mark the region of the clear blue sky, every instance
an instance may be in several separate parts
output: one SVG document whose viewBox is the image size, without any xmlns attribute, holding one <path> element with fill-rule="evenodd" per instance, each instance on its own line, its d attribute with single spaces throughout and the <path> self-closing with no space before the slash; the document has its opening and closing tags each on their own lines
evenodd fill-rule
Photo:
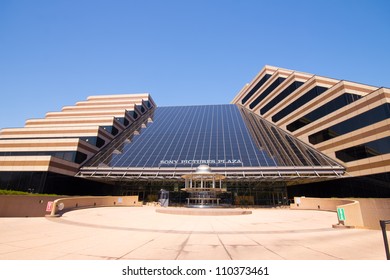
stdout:
<svg viewBox="0 0 390 280">
<path fill-rule="evenodd" d="M 159 106 L 172 105 L 216 104 L 229 103 L 244 84 L 250 81 L 266 64 L 341 79 L 359 82 L 371 85 L 390 87 L 390 1 L 349 1 L 329 0 L 317 1 L 207 0 L 186 1 L 116 0 L 0 0 L 0 127 L 22 127 L 27 118 L 43 118 L 46 112 L 59 110 L 66 105 L 72 105 L 90 95 L 149 92 Z"/>
</svg>

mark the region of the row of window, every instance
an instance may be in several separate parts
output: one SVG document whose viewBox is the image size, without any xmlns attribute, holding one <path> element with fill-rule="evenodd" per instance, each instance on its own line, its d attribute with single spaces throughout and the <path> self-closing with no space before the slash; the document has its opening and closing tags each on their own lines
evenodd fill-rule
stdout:
<svg viewBox="0 0 390 280">
<path fill-rule="evenodd" d="M 390 118 L 390 104 L 386 103 L 351 118 L 322 130 L 311 135 L 309 135 L 309 142 L 312 144 L 318 144 L 325 141 L 335 138 L 339 136 L 378 122 Z"/>
<path fill-rule="evenodd" d="M 102 126 L 103 129 L 108 132 L 114 136 L 116 136 L 119 132 L 119 130 L 114 126 Z"/>
<path fill-rule="evenodd" d="M 384 104 L 359 115 L 313 134 L 308 136 L 310 144 L 317 144 L 386 119 L 390 118 L 390 104 Z M 345 93 L 343 94 L 287 125 L 287 130 L 293 132 L 360 99 L 363 96 L 355 94 Z M 347 162 L 388 153 L 390 152 L 390 137 L 389 137 L 341 150 L 336 152 L 336 157 L 342 161 Z M 277 122 L 305 104 L 320 95 L 328 89 L 328 87 L 316 86 L 277 113 L 272 118 L 272 122 Z M 292 141 L 287 149 L 284 143 L 292 140 L 288 138 L 284 139 L 274 130 L 272 137 L 267 138 L 270 139 L 275 138 L 276 142 L 282 146 L 276 154 L 272 147 L 273 143 L 264 138 L 258 143 L 261 146 L 265 144 L 267 149 L 271 152 L 272 156 L 278 156 L 283 149 L 287 159 L 293 160 L 296 156 L 304 164 L 308 164 L 307 160 L 298 149 L 291 153 L 290 150 L 294 146 Z M 283 100 L 301 86 L 304 82 L 294 81 L 289 86 L 259 110 L 262 116 Z M 254 108 L 285 80 L 284 78 L 278 78 L 253 101 L 249 106 L 250 110 Z M 271 76 L 265 76 L 259 82 L 242 100 L 243 105 Z M 252 124 L 253 133 L 262 136 L 266 135 L 270 136 L 267 131 L 258 132 L 265 128 L 256 127 Z M 318 162 L 317 158 L 311 161 Z"/>
<path fill-rule="evenodd" d="M 87 159 L 87 155 L 81 152 L 77 151 L 32 151 L 28 152 L 0 152 L 0 156 L 43 156 L 48 155 L 46 156 L 51 156 L 71 162 L 78 163 L 76 164 L 80 164 L 83 162 Z"/>
<path fill-rule="evenodd" d="M 250 90 L 249 92 L 242 100 L 242 104 L 245 104 L 249 98 L 251 98 L 256 91 L 273 75 L 267 74 Z"/>
<path fill-rule="evenodd" d="M 287 125 L 287 130 L 292 132 L 305 126 L 331 113 L 359 99 L 363 96 L 347 93 L 345 93 L 321 106 L 307 114 L 295 121 Z"/>
<path fill-rule="evenodd" d="M 342 150 L 336 151 L 336 157 L 344 162 L 348 162 L 367 158 L 371 157 L 390 153 L 390 137 L 386 137 L 381 139 L 380 139 L 359 145 L 347 148 Z"/>
<path fill-rule="evenodd" d="M 129 120 L 126 118 L 121 118 L 117 117 L 116 120 L 118 121 L 126 127 L 130 124 Z"/>
<path fill-rule="evenodd" d="M 327 87 L 317 86 L 316 86 L 310 90 L 303 95 L 299 98 L 284 108 L 273 116 L 272 115 L 272 120 L 273 122 L 277 122 L 294 111 L 307 103 L 320 95 L 328 89 Z"/>
<path fill-rule="evenodd" d="M 293 92 L 297 89 L 302 85 L 305 83 L 298 81 L 294 81 L 284 90 L 269 102 L 263 107 L 260 110 L 261 115 L 263 115 L 287 97 Z"/>
<path fill-rule="evenodd" d="M 105 140 L 101 139 L 103 138 L 97 137 L 80 137 L 80 139 L 86 142 L 99 148 L 103 147 L 105 143 Z"/>
<path fill-rule="evenodd" d="M 115 118 L 126 127 L 130 124 L 130 121 L 126 118 Z M 136 111 L 132 110 L 127 112 L 135 121 L 139 116 L 139 115 Z M 143 115 L 146 111 L 146 110 L 144 106 L 142 105 L 136 105 L 136 107 Z M 146 105 L 149 109 L 153 107 L 151 103 L 149 101 L 145 101 Z"/>
<path fill-rule="evenodd" d="M 263 100 L 276 88 L 287 78 L 279 77 L 276 80 L 260 94 L 249 106 L 251 110 L 252 109 L 255 107 Z"/>
</svg>

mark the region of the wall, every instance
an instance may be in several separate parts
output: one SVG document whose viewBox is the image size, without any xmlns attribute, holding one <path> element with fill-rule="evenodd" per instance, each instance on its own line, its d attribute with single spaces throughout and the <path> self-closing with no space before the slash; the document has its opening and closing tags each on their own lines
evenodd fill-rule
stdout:
<svg viewBox="0 0 390 280">
<path fill-rule="evenodd" d="M 46 211 L 47 206 L 49 201 L 53 203 L 53 207 L 55 206 L 54 201 L 61 202 L 64 204 L 63 212 L 80 208 L 114 206 L 138 206 L 142 205 L 138 200 L 138 196 L 104 196 L 76 197 L 54 196 L 17 195 L 0 195 L 0 217 L 43 217 L 51 214 L 51 211 Z"/>
<path fill-rule="evenodd" d="M 84 196 L 80 197 L 72 197 L 62 198 L 55 200 L 51 211 L 50 216 L 58 216 L 65 212 L 82 208 L 118 206 L 142 206 L 142 202 L 138 202 L 138 196 Z"/>
<path fill-rule="evenodd" d="M 363 222 L 366 227 L 371 228 L 380 229 L 379 220 L 390 220 L 390 199 L 382 199 L 362 198 L 358 198 L 357 201 L 359 201 L 362 210 L 362 214 Z M 390 226 L 387 226 L 388 231 L 390 228 Z"/>
<path fill-rule="evenodd" d="M 349 199 L 345 199 L 323 198 L 318 198 L 298 197 L 294 197 L 294 204 L 290 204 L 290 209 L 312 210 L 317 210 L 336 211 L 338 206 L 343 204 L 347 204 L 353 202 L 353 201 Z"/>
<path fill-rule="evenodd" d="M 353 198 L 349 199 L 329 198 L 318 198 L 294 197 L 294 204 L 289 205 L 291 209 L 300 210 L 316 210 L 335 211 L 335 218 L 338 219 L 336 212 L 338 208 L 343 208 L 345 213 L 346 220 L 343 222 L 345 226 L 357 227 L 357 228 L 380 229 L 379 220 L 390 220 L 390 198 Z M 388 230 L 390 230 L 389 226 Z"/>
<path fill-rule="evenodd" d="M 60 198 L 62 198 L 65 196 L 46 196 L 24 195 L 0 195 L 0 217 L 42 217 L 51 212 L 46 210 L 47 204 L 49 201 L 53 201 Z"/>
</svg>

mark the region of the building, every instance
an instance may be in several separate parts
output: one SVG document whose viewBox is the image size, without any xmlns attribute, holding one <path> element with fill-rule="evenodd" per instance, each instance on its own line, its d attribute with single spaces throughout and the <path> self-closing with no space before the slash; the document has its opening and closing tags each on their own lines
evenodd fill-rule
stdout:
<svg viewBox="0 0 390 280">
<path fill-rule="evenodd" d="M 328 197 L 332 196 L 390 197 L 390 89 L 373 87 L 356 83 L 327 78 L 270 66 L 265 66 L 254 79 L 241 90 L 230 104 L 221 105 L 157 107 L 149 94 L 93 96 L 73 106 L 65 106 L 61 112 L 48 113 L 44 119 L 28 120 L 24 128 L 0 130 L 0 168 L 1 188 L 61 194 L 94 194 L 139 195 L 141 200 L 152 200 L 161 189 L 170 189 L 172 202 L 182 203 L 186 198 L 184 193 L 180 191 L 184 186 L 183 175 L 192 174 L 199 165 L 206 164 L 214 171 L 224 175 L 223 187 L 227 190 L 220 202 L 242 204 L 287 204 L 290 198 L 296 195 Z"/>
<path fill-rule="evenodd" d="M 254 79 L 241 90 L 234 99 L 232 103 L 239 104 L 313 147 L 346 167 L 346 175 L 338 180 L 322 183 L 304 185 L 290 189 L 291 193 L 321 196 L 355 196 L 388 197 L 390 185 L 390 89 L 374 87 L 348 81 L 332 79 L 315 75 L 288 70 L 270 66 L 265 66 Z"/>
<path fill-rule="evenodd" d="M 43 193 L 70 194 L 74 193 L 85 194 L 91 194 L 89 181 L 80 183 L 75 177 L 83 163 L 112 141 L 125 130 L 140 121 L 145 113 L 156 106 L 149 94 L 133 94 L 127 95 L 92 96 L 85 101 L 79 102 L 74 106 L 64 106 L 61 112 L 49 112 L 44 119 L 31 119 L 26 121 L 25 128 L 8 128 L 0 130 L 0 188 Z M 102 191 L 96 185 L 96 192 L 110 193 L 111 191 L 105 185 L 101 185 Z M 79 184 L 86 188 L 78 188 Z"/>
</svg>

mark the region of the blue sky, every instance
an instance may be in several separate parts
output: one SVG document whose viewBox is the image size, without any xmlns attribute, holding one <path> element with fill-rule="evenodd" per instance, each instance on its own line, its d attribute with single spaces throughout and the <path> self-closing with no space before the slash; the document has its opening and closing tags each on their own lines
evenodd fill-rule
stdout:
<svg viewBox="0 0 390 280">
<path fill-rule="evenodd" d="M 92 0 L 0 0 L 0 128 L 24 126 L 25 120 L 32 118 L 43 118 L 48 111 L 60 111 L 62 107 L 85 99 L 90 95 L 149 92 L 159 106 L 174 105 L 217 104 L 229 103 L 240 89 L 256 75 L 266 64 L 345 80 L 354 81 L 376 86 L 390 87 L 390 1 L 336 1 L 332 0 L 316 1 L 285 1 L 239 0 L 210 1 Z"/>
</svg>

